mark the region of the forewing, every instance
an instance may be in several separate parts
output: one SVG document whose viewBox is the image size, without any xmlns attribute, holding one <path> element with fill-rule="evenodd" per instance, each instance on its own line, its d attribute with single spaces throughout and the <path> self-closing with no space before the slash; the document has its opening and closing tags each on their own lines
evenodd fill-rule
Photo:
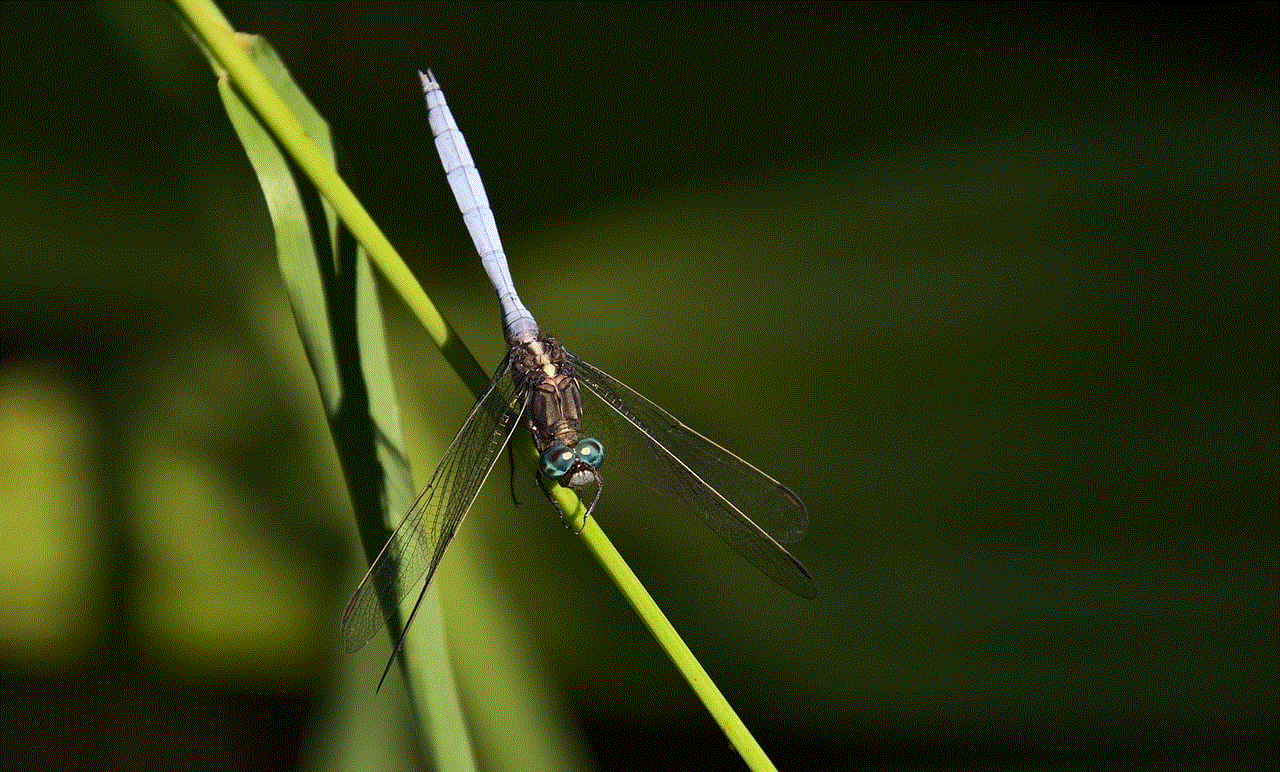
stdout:
<svg viewBox="0 0 1280 772">
<path fill-rule="evenodd" d="M 612 459 L 634 455 L 627 465 L 652 489 L 677 497 L 697 513 L 709 527 L 749 561 L 780 584 L 803 597 L 815 596 L 812 575 L 779 543 L 798 541 L 808 528 L 808 513 L 796 493 L 753 466 L 690 428 L 634 390 L 590 364 L 570 355 L 578 382 L 613 411 L 614 415 L 595 416 L 584 406 L 584 432 L 589 434 L 593 423 L 604 428 L 606 473 Z"/>
<path fill-rule="evenodd" d="M 512 380 L 509 357 L 503 363 L 450 444 L 428 483 L 396 528 L 354 593 L 344 613 L 342 625 L 343 648 L 349 652 L 357 651 L 380 629 L 405 595 L 424 578 L 429 583 L 443 555 L 486 478 L 518 424 L 525 405 L 526 394 L 517 392 Z"/>
</svg>

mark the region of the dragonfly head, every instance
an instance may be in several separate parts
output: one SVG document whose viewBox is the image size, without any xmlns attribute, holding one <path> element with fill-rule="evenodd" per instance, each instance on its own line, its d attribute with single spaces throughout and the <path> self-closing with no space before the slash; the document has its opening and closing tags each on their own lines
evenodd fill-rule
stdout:
<svg viewBox="0 0 1280 772">
<path fill-rule="evenodd" d="M 542 453 L 540 466 L 543 475 L 567 487 L 579 488 L 599 478 L 598 470 L 604 459 L 604 450 L 602 444 L 593 438 L 583 438 L 572 448 L 560 443 L 554 444 Z"/>
</svg>

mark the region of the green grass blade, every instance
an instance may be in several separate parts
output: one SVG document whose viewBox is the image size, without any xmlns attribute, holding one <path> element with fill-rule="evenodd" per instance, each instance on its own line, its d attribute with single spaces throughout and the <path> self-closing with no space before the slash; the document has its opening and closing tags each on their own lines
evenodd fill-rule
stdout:
<svg viewBox="0 0 1280 772">
<path fill-rule="evenodd" d="M 226 80 L 219 79 L 219 93 L 264 191 L 276 235 L 278 259 L 303 343 L 314 372 L 344 472 L 367 554 L 377 554 L 389 530 L 413 500 L 412 480 L 401 437 L 400 422 L 372 269 L 361 249 L 309 183 L 297 181 L 278 146 Z M 463 771 L 476 769 L 444 642 L 437 603 L 431 602 L 420 615 L 413 652 L 400 660 L 418 720 L 423 749 L 440 769 Z M 260 38 L 242 37 L 248 53 L 306 128 L 307 133 L 330 159 L 334 158 L 328 127 L 297 88 L 270 47 Z M 393 610 L 392 630 L 399 629 L 398 610 Z"/>
<path fill-rule="evenodd" d="M 425 293 L 408 267 L 339 175 L 329 159 L 309 136 L 305 128 L 238 42 L 236 35 L 209 0 L 174 0 L 217 67 L 223 68 L 238 91 L 305 175 L 322 193 L 386 280 L 418 318 L 451 366 L 473 393 L 479 396 L 487 386 L 489 377 Z"/>
</svg>

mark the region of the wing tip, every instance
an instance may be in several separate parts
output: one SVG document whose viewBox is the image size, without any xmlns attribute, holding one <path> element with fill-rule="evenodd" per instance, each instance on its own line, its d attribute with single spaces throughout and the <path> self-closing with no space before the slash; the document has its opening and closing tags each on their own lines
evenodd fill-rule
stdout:
<svg viewBox="0 0 1280 772">
<path fill-rule="evenodd" d="M 795 569 L 796 575 L 791 577 L 792 581 L 788 581 L 784 585 L 795 594 L 805 599 L 813 599 L 817 597 L 817 588 L 815 579 L 808 569 L 801 562 L 787 551 L 786 556 L 790 559 L 791 566 Z"/>
<path fill-rule="evenodd" d="M 795 491 L 779 481 L 776 485 L 779 492 L 790 504 L 803 513 L 807 515 L 808 511 L 806 506 Z"/>
</svg>

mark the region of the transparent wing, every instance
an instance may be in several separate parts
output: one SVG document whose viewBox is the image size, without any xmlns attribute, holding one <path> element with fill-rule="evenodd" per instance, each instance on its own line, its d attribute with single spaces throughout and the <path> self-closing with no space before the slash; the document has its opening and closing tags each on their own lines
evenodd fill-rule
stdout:
<svg viewBox="0 0 1280 772">
<path fill-rule="evenodd" d="M 347 652 L 357 651 L 384 625 L 389 611 L 396 609 L 400 601 L 424 576 L 428 584 L 462 520 L 471 506 L 480 488 L 519 422 L 526 400 L 526 393 L 518 393 L 512 381 L 509 356 L 498 369 L 486 392 L 478 399 L 469 415 L 445 452 L 431 479 L 396 528 L 354 593 L 343 615 L 341 639 Z"/>
<path fill-rule="evenodd" d="M 594 415 L 584 407 L 584 434 L 598 426 L 605 446 L 605 473 L 611 458 L 631 458 L 630 466 L 652 489 L 676 497 L 695 511 L 704 522 L 746 559 L 783 586 L 803 597 L 815 596 L 814 580 L 806 568 L 779 543 L 798 541 L 808 528 L 807 510 L 794 492 L 736 455 L 709 440 L 615 378 L 570 354 L 576 378 L 585 389 L 603 402 L 617 415 Z"/>
</svg>

